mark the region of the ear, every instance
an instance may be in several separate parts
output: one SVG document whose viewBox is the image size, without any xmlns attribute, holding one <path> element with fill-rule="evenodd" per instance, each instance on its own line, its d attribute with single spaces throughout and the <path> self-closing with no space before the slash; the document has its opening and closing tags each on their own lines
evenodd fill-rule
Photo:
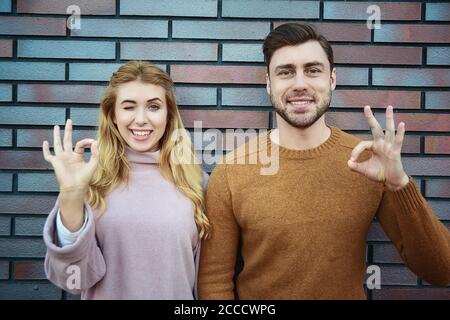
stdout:
<svg viewBox="0 0 450 320">
<path fill-rule="evenodd" d="M 270 96 L 270 78 L 268 73 L 266 73 L 266 90 L 269 96 Z"/>
<path fill-rule="evenodd" d="M 331 83 L 331 87 L 332 91 L 334 91 L 336 87 L 336 68 L 332 68 L 334 69 L 332 70 L 330 79 Z"/>
</svg>

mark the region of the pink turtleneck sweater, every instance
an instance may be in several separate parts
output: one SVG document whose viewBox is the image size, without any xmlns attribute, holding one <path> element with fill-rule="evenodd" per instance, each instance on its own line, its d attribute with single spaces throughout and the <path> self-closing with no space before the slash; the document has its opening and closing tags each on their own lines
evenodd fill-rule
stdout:
<svg viewBox="0 0 450 320">
<path fill-rule="evenodd" d="M 45 269 L 48 279 L 61 288 L 75 294 L 81 293 L 81 299 L 194 299 L 196 295 L 196 287 L 200 249 L 200 244 L 191 201 L 179 192 L 174 185 L 163 177 L 157 164 L 159 152 L 139 153 L 127 148 L 127 157 L 131 164 L 128 186 L 122 183 L 106 197 L 106 211 L 100 219 L 95 220 L 96 210 L 85 204 L 86 225 L 73 243 L 60 248 L 57 235 L 57 214 L 59 210 L 58 201 L 48 217 L 44 229 L 44 238 L 47 248 L 45 263 Z M 206 173 L 204 186 L 207 181 Z"/>
</svg>

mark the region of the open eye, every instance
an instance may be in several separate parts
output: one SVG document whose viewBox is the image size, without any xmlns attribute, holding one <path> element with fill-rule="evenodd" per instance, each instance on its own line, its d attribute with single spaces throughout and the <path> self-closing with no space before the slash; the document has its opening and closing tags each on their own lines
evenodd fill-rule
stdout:
<svg viewBox="0 0 450 320">
<path fill-rule="evenodd" d="M 312 69 L 308 69 L 307 72 L 309 74 L 315 75 L 321 73 L 322 71 L 320 69 L 316 68 L 310 68 Z"/>
<path fill-rule="evenodd" d="M 293 73 L 292 70 L 284 69 L 282 70 L 280 70 L 277 74 L 278 76 L 282 76 L 282 77 L 291 75 Z"/>
<path fill-rule="evenodd" d="M 160 109 L 160 106 L 156 104 L 151 104 L 147 106 L 148 109 L 154 111 L 156 111 Z"/>
</svg>

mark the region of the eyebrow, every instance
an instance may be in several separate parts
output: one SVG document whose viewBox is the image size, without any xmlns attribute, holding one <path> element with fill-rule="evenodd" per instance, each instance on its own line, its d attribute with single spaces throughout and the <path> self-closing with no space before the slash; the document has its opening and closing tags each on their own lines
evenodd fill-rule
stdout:
<svg viewBox="0 0 450 320">
<path fill-rule="evenodd" d="M 314 66 L 319 66 L 323 68 L 325 67 L 323 63 L 318 61 L 312 61 L 307 63 L 306 63 L 302 66 L 305 68 L 306 68 Z M 282 69 L 295 69 L 295 65 L 293 64 L 282 64 L 284 65 L 280 65 L 275 68 L 275 71 Z"/>
<path fill-rule="evenodd" d="M 156 98 L 153 98 L 146 101 L 149 102 L 158 101 L 162 103 L 162 100 L 160 98 L 154 97 Z M 137 102 L 133 100 L 130 100 L 126 99 L 128 100 L 124 100 L 120 103 L 122 104 L 127 103 L 132 103 L 136 104 Z"/>
</svg>

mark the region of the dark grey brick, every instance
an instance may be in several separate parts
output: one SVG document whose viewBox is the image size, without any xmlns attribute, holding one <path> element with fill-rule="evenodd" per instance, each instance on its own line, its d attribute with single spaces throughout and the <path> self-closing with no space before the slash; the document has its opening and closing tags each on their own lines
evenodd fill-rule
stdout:
<svg viewBox="0 0 450 320">
<path fill-rule="evenodd" d="M 0 299 L 5 300 L 41 300 L 45 299 L 52 300 L 57 300 L 61 299 L 62 294 L 62 290 L 58 288 L 49 282 L 33 282 L 0 282 Z"/>
<path fill-rule="evenodd" d="M 47 192 L 59 192 L 59 187 L 57 182 L 56 177 L 53 173 L 48 174 L 48 173 L 23 173 L 18 175 L 18 191 L 24 191 Z"/>
<path fill-rule="evenodd" d="M 19 217 L 15 218 L 15 229 L 14 234 L 17 236 L 42 236 L 43 232 L 44 225 L 46 220 L 46 218 L 38 218 L 32 217 L 28 218 L 22 217 Z"/>
<path fill-rule="evenodd" d="M 25 257 L 29 258 L 31 257 L 41 258 L 45 257 L 46 247 L 42 239 L 14 239 L 6 238 L 4 239 L 0 239 L 0 257 Z"/>
</svg>

